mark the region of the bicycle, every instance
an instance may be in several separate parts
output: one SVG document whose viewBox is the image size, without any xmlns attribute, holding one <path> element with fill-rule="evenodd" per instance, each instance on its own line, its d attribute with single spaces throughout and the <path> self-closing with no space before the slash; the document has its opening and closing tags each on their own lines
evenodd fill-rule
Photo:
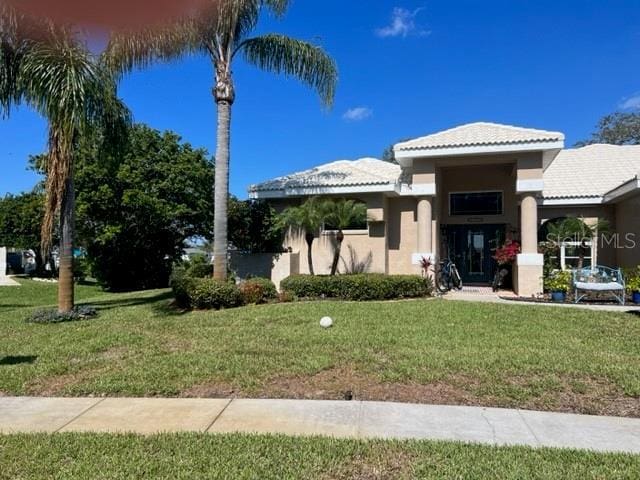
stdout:
<svg viewBox="0 0 640 480">
<path fill-rule="evenodd" d="M 503 267 L 498 266 L 496 270 L 492 284 L 492 288 L 493 292 L 498 292 L 504 284 L 506 278 L 509 274 L 509 270 Z"/>
<path fill-rule="evenodd" d="M 446 261 L 440 262 L 440 267 L 436 273 L 436 288 L 442 293 L 447 293 L 453 289 L 462 290 L 462 280 L 455 264 L 451 259 L 447 259 Z"/>
</svg>

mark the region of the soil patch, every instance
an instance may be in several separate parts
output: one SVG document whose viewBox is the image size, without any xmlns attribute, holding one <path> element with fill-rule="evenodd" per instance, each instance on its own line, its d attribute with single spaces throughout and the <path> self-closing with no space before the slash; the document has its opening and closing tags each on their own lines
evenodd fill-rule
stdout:
<svg viewBox="0 0 640 480">
<path fill-rule="evenodd" d="M 498 391 L 483 393 L 487 386 L 478 379 L 467 375 L 451 375 L 444 380 L 423 384 L 412 382 L 385 382 L 346 365 L 321 371 L 313 375 L 278 376 L 267 380 L 255 389 L 245 390 L 231 384 L 222 382 L 208 382 L 196 385 L 182 392 L 181 396 L 208 398 L 265 398 L 388 401 L 407 403 L 496 407 L 629 417 L 640 417 L 640 398 L 626 396 L 617 386 L 603 379 L 581 378 L 560 378 L 558 388 L 546 389 L 538 394 L 531 394 L 533 387 L 539 379 L 535 377 L 507 377 L 497 387 L 516 387 L 523 399 L 518 399 Z"/>
</svg>

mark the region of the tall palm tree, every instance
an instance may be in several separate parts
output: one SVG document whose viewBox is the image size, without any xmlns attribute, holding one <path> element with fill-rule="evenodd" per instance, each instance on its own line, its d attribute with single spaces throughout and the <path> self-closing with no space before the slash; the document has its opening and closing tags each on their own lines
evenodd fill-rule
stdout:
<svg viewBox="0 0 640 480">
<path fill-rule="evenodd" d="M 336 243 L 331 269 L 331 276 L 336 275 L 341 252 L 342 244 L 344 240 L 344 230 L 355 224 L 364 224 L 367 220 L 367 208 L 365 204 L 353 200 L 341 199 L 336 201 L 330 200 L 326 201 L 323 207 L 325 223 L 337 231 L 336 236 Z"/>
<path fill-rule="evenodd" d="M 314 276 L 312 252 L 312 247 L 316 234 L 320 229 L 324 221 L 324 203 L 316 197 L 308 198 L 302 205 L 286 208 L 281 214 L 279 218 L 279 222 L 283 227 L 297 230 L 304 233 L 307 246 L 307 257 L 309 273 Z"/>
<path fill-rule="evenodd" d="M 73 175 L 75 150 L 82 137 L 95 127 L 107 130 L 130 121 L 129 112 L 116 96 L 115 82 L 79 38 L 77 32 L 68 27 L 57 26 L 45 20 L 33 20 L 20 15 L 5 7 L 1 12 L 2 37 L 3 65 L 0 75 L 0 105 L 6 115 L 13 103 L 24 102 L 39 112 L 48 122 L 48 150 L 45 161 L 46 179 L 45 212 L 42 228 L 42 254 L 50 252 L 52 233 L 59 213 L 60 243 L 58 297 L 58 311 L 69 312 L 74 306 L 73 254 L 75 199 Z"/>
<path fill-rule="evenodd" d="M 263 8 L 267 9 L 277 16 L 284 15 L 291 0 L 208 0 L 208 8 L 198 11 L 198 15 L 182 19 L 164 27 L 113 36 L 105 54 L 106 62 L 115 70 L 125 72 L 137 67 L 144 67 L 156 60 L 169 61 L 191 53 L 203 53 L 210 58 L 215 76 L 213 96 L 217 106 L 217 136 L 214 221 L 214 277 L 221 280 L 226 279 L 228 266 L 227 216 L 230 149 L 230 131 L 231 111 L 236 95 L 232 69 L 233 61 L 242 56 L 247 62 L 265 70 L 295 77 L 315 89 L 327 106 L 332 105 L 337 78 L 337 70 L 334 61 L 318 46 L 278 34 L 248 37 L 256 27 Z"/>
</svg>

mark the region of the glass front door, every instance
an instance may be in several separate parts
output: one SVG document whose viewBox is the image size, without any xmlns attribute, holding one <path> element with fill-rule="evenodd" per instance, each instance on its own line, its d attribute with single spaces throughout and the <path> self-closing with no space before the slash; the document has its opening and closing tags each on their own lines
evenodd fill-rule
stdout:
<svg viewBox="0 0 640 480">
<path fill-rule="evenodd" d="M 495 272 L 496 265 L 493 259 L 493 251 L 496 247 L 499 238 L 504 238 L 505 225 L 447 225 L 444 234 L 445 251 L 455 263 L 460 273 L 464 283 L 490 283 Z"/>
</svg>

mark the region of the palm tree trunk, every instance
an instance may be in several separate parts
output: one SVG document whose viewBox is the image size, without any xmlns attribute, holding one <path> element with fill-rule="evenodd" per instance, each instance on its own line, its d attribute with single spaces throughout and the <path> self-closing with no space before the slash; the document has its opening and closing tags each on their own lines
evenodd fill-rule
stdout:
<svg viewBox="0 0 640 480">
<path fill-rule="evenodd" d="M 331 276 L 335 276 L 337 272 L 338 265 L 341 253 L 341 248 L 344 238 L 344 233 L 341 231 L 339 231 L 336 236 L 337 243 L 331 268 Z"/>
<path fill-rule="evenodd" d="M 228 204 L 229 167 L 230 151 L 230 134 L 231 102 L 223 100 L 217 103 L 218 120 L 217 133 L 217 146 L 215 164 L 215 194 L 214 217 L 214 278 L 220 280 L 226 280 L 228 268 L 227 214 Z"/>
<path fill-rule="evenodd" d="M 305 239 L 308 247 L 307 252 L 308 267 L 309 269 L 310 275 L 315 275 L 313 266 L 312 253 L 312 246 L 315 236 L 311 233 L 306 233 L 305 235 Z"/>
<path fill-rule="evenodd" d="M 73 175 L 70 171 L 69 176 L 65 182 L 65 192 L 62 199 L 60 211 L 60 237 L 59 268 L 58 291 L 58 311 L 62 313 L 68 312 L 72 310 L 74 306 L 74 289 L 73 266 L 73 244 L 75 221 L 74 215 L 75 209 L 75 195 L 74 188 Z"/>
</svg>

